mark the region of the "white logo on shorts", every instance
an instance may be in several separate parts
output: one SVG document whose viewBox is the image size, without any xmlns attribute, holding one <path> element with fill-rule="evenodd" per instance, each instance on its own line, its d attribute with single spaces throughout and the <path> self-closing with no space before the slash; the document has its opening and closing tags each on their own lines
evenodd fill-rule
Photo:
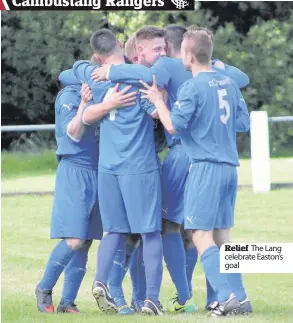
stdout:
<svg viewBox="0 0 293 323">
<path fill-rule="evenodd" d="M 167 214 L 168 208 L 164 209 L 163 207 L 162 210 L 167 216 Z"/>
<path fill-rule="evenodd" d="M 189 217 L 187 216 L 186 218 L 189 223 L 192 224 L 193 224 L 193 217 L 195 216 L 191 216 Z"/>
</svg>

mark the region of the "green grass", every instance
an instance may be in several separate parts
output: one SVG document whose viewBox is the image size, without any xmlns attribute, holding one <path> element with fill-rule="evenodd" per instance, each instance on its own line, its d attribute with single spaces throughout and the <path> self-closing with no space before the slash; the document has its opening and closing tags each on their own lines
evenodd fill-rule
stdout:
<svg viewBox="0 0 293 323">
<path fill-rule="evenodd" d="M 1 155 L 1 172 L 2 178 L 10 178 L 30 176 L 36 176 L 46 174 L 52 174 L 56 171 L 57 163 L 55 151 L 51 150 L 41 150 L 40 152 L 31 154 L 27 153 L 17 153 L 3 152 Z"/>
<path fill-rule="evenodd" d="M 97 242 L 92 245 L 89 257 L 88 270 L 76 301 L 80 309 L 85 313 L 81 316 L 59 315 L 43 315 L 37 312 L 34 294 L 35 285 L 41 279 L 48 256 L 56 242 L 49 240 L 49 231 L 52 197 L 8 197 L 2 198 L 2 322 L 25 323 L 59 322 L 78 323 L 99 322 L 103 323 L 112 322 L 132 323 L 141 322 L 184 322 L 189 323 L 214 321 L 212 319 L 208 319 L 202 310 L 205 302 L 205 287 L 204 276 L 199 264 L 197 267 L 193 283 L 195 299 L 200 309 L 199 313 L 192 315 L 179 315 L 150 318 L 137 315 L 130 317 L 106 316 L 100 313 L 91 295 L 91 284 L 94 276 Z M 281 190 L 263 194 L 254 194 L 248 191 L 241 191 L 238 195 L 236 211 L 236 227 L 233 231 L 233 240 L 241 242 L 292 242 L 292 190 Z M 286 274 L 246 274 L 244 277 L 245 285 L 254 307 L 254 315 L 250 318 L 241 318 L 229 319 L 229 322 L 255 322 L 264 323 L 293 322 L 292 298 L 293 292 L 292 275 Z M 164 306 L 169 298 L 175 290 L 168 274 L 164 269 L 164 274 L 161 295 L 161 300 Z M 62 279 L 56 285 L 53 297 L 56 306 L 61 296 Z M 130 298 L 130 282 L 127 274 L 124 285 L 127 297 Z"/>
<path fill-rule="evenodd" d="M 55 159 L 53 160 L 54 164 L 52 162 L 48 151 L 42 156 L 31 156 L 27 161 L 24 157 L 23 166 L 17 164 L 15 174 L 11 170 L 18 159 L 18 164 L 21 164 L 21 160 L 19 156 L 10 157 L 6 156 L 2 157 L 5 161 L 2 165 L 2 192 L 29 192 L 50 191 L 54 191 L 55 171 Z M 293 183 L 293 157 L 291 158 L 271 158 L 271 179 L 272 183 Z M 240 160 L 239 175 L 239 185 L 251 185 L 252 176 L 251 173 L 250 160 L 245 159 Z M 46 168 L 38 164 L 43 162 L 50 167 Z M 33 168 L 29 169 L 29 164 Z M 8 162 L 11 157 L 10 165 Z M 10 171 L 6 172 L 7 168 Z M 45 160 L 47 160 L 47 164 L 46 164 Z"/>
</svg>

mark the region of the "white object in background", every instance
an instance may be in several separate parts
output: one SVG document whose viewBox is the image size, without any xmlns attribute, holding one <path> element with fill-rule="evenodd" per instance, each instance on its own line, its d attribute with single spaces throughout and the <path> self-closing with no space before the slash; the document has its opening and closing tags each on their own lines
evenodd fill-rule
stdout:
<svg viewBox="0 0 293 323">
<path fill-rule="evenodd" d="M 266 111 L 254 111 L 250 113 L 251 125 L 250 131 L 251 135 L 251 157 L 252 179 L 252 184 L 253 192 L 267 192 L 271 190 L 270 171 L 270 163 L 269 140 L 268 115 Z"/>
</svg>

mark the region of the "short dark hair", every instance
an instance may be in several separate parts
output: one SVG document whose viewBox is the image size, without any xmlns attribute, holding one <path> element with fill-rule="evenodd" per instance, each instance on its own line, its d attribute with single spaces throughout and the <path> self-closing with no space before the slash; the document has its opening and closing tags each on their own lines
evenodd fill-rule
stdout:
<svg viewBox="0 0 293 323">
<path fill-rule="evenodd" d="M 187 30 L 187 28 L 181 25 L 171 24 L 173 25 L 168 25 L 166 28 L 166 32 L 165 39 L 173 44 L 175 52 L 176 51 L 180 51 L 182 40 L 183 42 L 183 37 Z"/>
<path fill-rule="evenodd" d="M 184 35 L 184 39 L 187 39 L 189 42 L 189 48 L 192 53 L 200 64 L 208 64 L 210 61 L 212 55 L 213 49 L 213 33 L 209 30 L 206 28 L 204 28 L 196 26 L 191 26 L 188 30 Z"/>
<path fill-rule="evenodd" d="M 153 39 L 156 38 L 164 38 L 166 33 L 166 30 L 163 28 L 158 27 L 149 25 L 141 28 L 137 31 L 135 35 L 136 41 Z"/>
<path fill-rule="evenodd" d="M 102 29 L 93 33 L 90 39 L 90 44 L 93 51 L 103 56 L 106 56 L 112 54 L 116 50 L 118 46 L 117 39 L 113 32 L 111 30 L 107 29 Z"/>
</svg>

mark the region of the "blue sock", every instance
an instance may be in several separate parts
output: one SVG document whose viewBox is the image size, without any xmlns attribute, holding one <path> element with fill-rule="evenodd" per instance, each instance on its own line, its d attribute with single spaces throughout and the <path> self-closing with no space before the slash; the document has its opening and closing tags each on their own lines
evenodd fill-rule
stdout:
<svg viewBox="0 0 293 323">
<path fill-rule="evenodd" d="M 187 279 L 186 270 L 186 262 L 184 246 L 180 232 L 170 232 L 162 235 L 164 258 L 169 272 L 173 282 L 177 290 L 179 303 L 182 305 L 190 298 L 190 293 Z"/>
<path fill-rule="evenodd" d="M 217 292 L 217 298 L 219 302 L 223 302 L 227 300 L 232 292 L 229 284 L 227 280 L 227 274 L 220 274 L 220 252 L 217 246 L 214 245 L 208 248 L 204 252 L 201 257 L 201 261 L 206 277 L 209 281 L 213 289 L 213 290 Z"/>
<path fill-rule="evenodd" d="M 158 231 L 150 233 L 146 233 L 142 235 L 143 241 L 143 260 L 145 265 L 146 285 L 146 298 L 151 300 L 157 304 L 159 303 L 159 297 L 160 289 L 162 281 L 163 265 L 163 250 L 162 246 L 161 233 Z"/>
<path fill-rule="evenodd" d="M 132 284 L 132 301 L 139 301 L 137 300 L 144 301 L 146 298 L 146 282 L 145 269 L 143 259 L 143 246 L 142 241 L 139 246 L 135 252 L 130 267 L 130 273 Z"/>
<path fill-rule="evenodd" d="M 87 240 L 81 249 L 77 250 L 70 261 L 66 267 L 64 271 L 64 283 L 62 295 L 61 303 L 65 304 L 66 303 L 74 303 L 75 300 L 86 271 L 86 265 L 88 257 L 88 252 L 90 247 L 92 243 L 92 240 Z"/>
<path fill-rule="evenodd" d="M 227 274 L 227 279 L 231 287 L 232 291 L 236 296 L 238 300 L 238 301 L 242 301 L 247 297 L 245 289 L 243 283 L 242 279 L 242 275 L 239 273 L 230 273 L 232 274 Z"/>
<path fill-rule="evenodd" d="M 52 290 L 56 283 L 59 277 L 71 259 L 75 251 L 72 250 L 67 244 L 65 240 L 61 240 L 55 247 L 52 252 L 49 258 L 45 271 L 44 275 L 41 281 L 38 285 L 40 289 L 45 290 Z"/>
<path fill-rule="evenodd" d="M 206 277 L 206 282 L 207 296 L 206 305 L 208 305 L 215 301 L 217 301 L 217 293 L 214 291 L 207 278 Z"/>
<path fill-rule="evenodd" d="M 124 240 L 121 241 L 114 259 L 113 265 L 108 282 L 109 290 L 111 295 L 114 299 L 116 303 L 119 307 L 127 304 L 126 303 L 122 286 L 122 282 L 129 267 L 131 257 L 135 249 L 135 244 L 127 242 L 126 245 Z"/>
<path fill-rule="evenodd" d="M 192 279 L 195 266 L 197 262 L 198 257 L 198 253 L 196 248 L 194 247 L 190 248 L 186 248 L 185 250 L 186 264 L 186 274 L 189 288 L 190 294 L 191 297 L 192 295 Z"/>
<path fill-rule="evenodd" d="M 124 242 L 126 245 L 126 238 L 124 234 L 116 233 L 109 233 L 101 239 L 99 246 L 97 257 L 97 268 L 95 277 L 95 281 L 99 281 L 106 285 L 112 269 L 114 259 L 120 244 Z"/>
</svg>

